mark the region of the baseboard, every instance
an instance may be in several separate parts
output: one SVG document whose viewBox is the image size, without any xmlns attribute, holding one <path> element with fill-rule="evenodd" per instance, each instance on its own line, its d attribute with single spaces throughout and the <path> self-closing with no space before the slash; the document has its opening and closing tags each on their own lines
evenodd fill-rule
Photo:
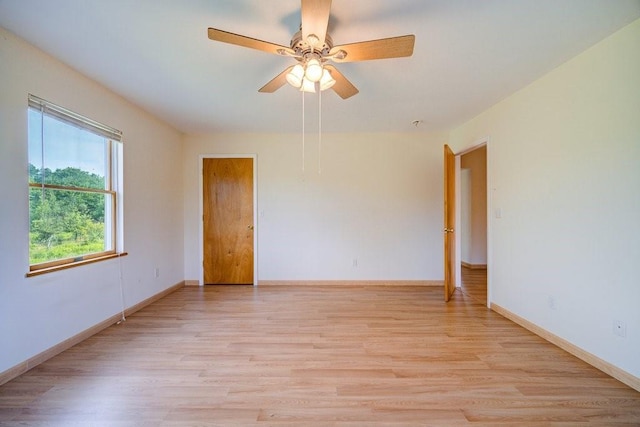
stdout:
<svg viewBox="0 0 640 427">
<path fill-rule="evenodd" d="M 640 392 L 640 378 L 637 377 L 586 351 L 577 346 L 554 334 L 517 315 L 502 307 L 492 302 L 490 309 L 539 336 L 589 364 L 634 389 Z"/>
<path fill-rule="evenodd" d="M 178 283 L 148 298 L 126 309 L 125 310 L 125 316 L 129 316 L 134 313 L 147 306 L 159 300 L 185 286 L 185 280 Z M 119 321 L 122 315 L 117 315 Z"/>
<path fill-rule="evenodd" d="M 199 280 L 184 280 L 185 286 L 200 286 Z"/>
<path fill-rule="evenodd" d="M 420 280 L 260 280 L 257 286 L 438 286 L 443 287 L 443 281 Z"/>
<path fill-rule="evenodd" d="M 38 365 L 96 334 L 120 321 L 122 317 L 122 313 L 117 313 L 103 321 L 61 342 L 15 366 L 1 373 L 0 374 L 0 386 L 23 374 Z M 183 281 L 126 309 L 124 315 L 129 316 L 152 303 L 185 286 L 185 282 Z"/>
<path fill-rule="evenodd" d="M 462 261 L 461 263 L 462 267 L 464 267 L 473 270 L 485 270 L 487 269 L 487 265 L 485 264 L 472 264 Z"/>
</svg>

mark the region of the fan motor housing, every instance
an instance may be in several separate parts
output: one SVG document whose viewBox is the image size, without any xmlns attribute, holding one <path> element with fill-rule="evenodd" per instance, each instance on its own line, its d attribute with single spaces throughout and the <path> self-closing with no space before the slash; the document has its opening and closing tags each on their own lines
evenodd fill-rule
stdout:
<svg viewBox="0 0 640 427">
<path fill-rule="evenodd" d="M 296 52 L 296 54 L 302 57 L 315 53 L 320 55 L 321 57 L 329 54 L 329 53 L 333 46 L 333 42 L 330 36 L 327 34 L 324 41 L 321 46 L 321 49 L 310 45 L 307 40 L 303 40 L 302 33 L 300 30 L 291 39 L 290 47 Z"/>
</svg>

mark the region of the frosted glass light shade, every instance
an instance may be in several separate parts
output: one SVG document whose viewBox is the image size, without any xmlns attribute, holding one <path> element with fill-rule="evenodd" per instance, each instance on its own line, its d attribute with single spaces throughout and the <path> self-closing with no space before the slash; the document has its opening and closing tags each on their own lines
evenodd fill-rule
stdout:
<svg viewBox="0 0 640 427">
<path fill-rule="evenodd" d="M 302 86 L 301 84 L 300 90 L 305 92 L 314 93 L 316 92 L 315 85 L 315 83 L 309 80 L 305 77 L 302 81 Z"/>
<path fill-rule="evenodd" d="M 320 90 L 323 91 L 328 89 L 332 87 L 336 82 L 334 78 L 332 76 L 329 70 L 325 69 L 323 69 L 322 77 L 321 78 L 319 83 L 320 87 Z"/>
<path fill-rule="evenodd" d="M 305 76 L 307 79 L 314 83 L 320 81 L 323 73 L 323 69 L 319 61 L 315 58 L 309 60 L 306 65 Z"/>
<path fill-rule="evenodd" d="M 296 88 L 301 88 L 305 72 L 303 66 L 297 63 L 286 76 L 286 79 L 289 84 Z"/>
</svg>

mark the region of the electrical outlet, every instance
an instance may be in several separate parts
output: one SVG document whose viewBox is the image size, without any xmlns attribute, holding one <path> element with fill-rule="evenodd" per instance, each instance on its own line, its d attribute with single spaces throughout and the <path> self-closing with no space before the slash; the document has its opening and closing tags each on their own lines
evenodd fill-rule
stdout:
<svg viewBox="0 0 640 427">
<path fill-rule="evenodd" d="M 158 267 L 157 266 L 154 270 L 154 277 L 157 278 L 159 277 L 160 273 L 160 271 Z"/>
<path fill-rule="evenodd" d="M 613 323 L 613 331 L 614 335 L 621 337 L 626 337 L 626 323 L 620 320 L 614 320 Z"/>
<path fill-rule="evenodd" d="M 354 258 L 352 262 L 352 266 L 354 267 L 358 267 L 358 259 L 356 258 Z"/>
</svg>

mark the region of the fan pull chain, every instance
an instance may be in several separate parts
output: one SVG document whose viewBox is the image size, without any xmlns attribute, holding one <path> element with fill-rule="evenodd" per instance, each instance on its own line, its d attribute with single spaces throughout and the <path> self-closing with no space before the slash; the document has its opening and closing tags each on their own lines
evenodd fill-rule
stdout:
<svg viewBox="0 0 640 427">
<path fill-rule="evenodd" d="M 304 91 L 301 91 L 302 95 L 302 170 L 304 176 L 305 168 L 305 112 Z"/>
<path fill-rule="evenodd" d="M 322 147 L 322 113 L 321 115 L 322 109 L 322 92 L 319 87 L 319 83 L 316 83 L 318 91 L 319 106 L 318 108 L 319 112 L 318 127 L 318 174 L 321 175 L 321 161 L 322 155 L 321 157 Z"/>
</svg>

